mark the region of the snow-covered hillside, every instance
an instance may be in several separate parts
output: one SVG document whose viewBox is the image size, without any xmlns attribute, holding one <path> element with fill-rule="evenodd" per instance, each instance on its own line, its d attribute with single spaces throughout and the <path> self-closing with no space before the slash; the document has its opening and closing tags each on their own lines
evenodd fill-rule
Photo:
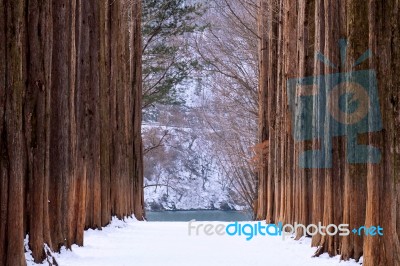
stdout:
<svg viewBox="0 0 400 266">
<path fill-rule="evenodd" d="M 160 106 L 146 113 L 142 129 L 145 149 L 144 166 L 145 186 L 144 190 L 146 209 L 150 210 L 173 209 L 241 209 L 245 208 L 244 204 L 230 186 L 229 179 L 224 176 L 223 168 L 218 162 L 212 147 L 213 143 L 207 138 L 210 129 L 203 126 L 198 114 L 196 107 L 174 106 Z"/>
</svg>

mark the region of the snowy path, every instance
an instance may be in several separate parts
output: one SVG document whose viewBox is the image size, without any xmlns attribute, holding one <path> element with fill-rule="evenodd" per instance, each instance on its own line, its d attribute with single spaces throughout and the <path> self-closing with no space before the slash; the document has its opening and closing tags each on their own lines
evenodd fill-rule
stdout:
<svg viewBox="0 0 400 266">
<path fill-rule="evenodd" d="M 301 241 L 295 241 L 291 239 L 283 241 L 278 237 L 255 237 L 247 242 L 243 236 L 203 236 L 188 235 L 188 222 L 138 222 L 131 219 L 125 223 L 115 220 L 110 225 L 101 231 L 91 230 L 85 232 L 85 247 L 73 246 L 73 251 L 64 250 L 55 256 L 60 266 L 68 265 L 75 266 L 82 265 L 86 266 L 113 265 L 164 266 L 253 266 L 261 265 L 266 266 L 293 266 L 314 265 L 323 266 L 338 265 L 342 266 L 349 265 L 361 265 L 355 262 L 339 262 L 339 257 L 330 258 L 325 254 L 319 258 L 310 258 L 316 249 L 310 248 L 309 239 Z"/>
</svg>

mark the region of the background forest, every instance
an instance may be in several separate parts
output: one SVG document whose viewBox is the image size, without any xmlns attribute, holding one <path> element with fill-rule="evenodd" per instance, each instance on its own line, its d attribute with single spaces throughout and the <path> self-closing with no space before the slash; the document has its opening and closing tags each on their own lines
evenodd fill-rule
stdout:
<svg viewBox="0 0 400 266">
<path fill-rule="evenodd" d="M 251 147 L 256 144 L 258 71 L 257 46 L 256 1 L 227 1 L 223 0 L 190 2 L 181 0 L 150 1 L 143 1 L 143 23 L 142 28 L 144 41 L 143 60 L 143 126 L 145 178 L 145 207 L 150 210 L 173 209 L 241 209 L 252 210 L 256 194 L 256 166 L 251 162 L 254 152 Z"/>
</svg>

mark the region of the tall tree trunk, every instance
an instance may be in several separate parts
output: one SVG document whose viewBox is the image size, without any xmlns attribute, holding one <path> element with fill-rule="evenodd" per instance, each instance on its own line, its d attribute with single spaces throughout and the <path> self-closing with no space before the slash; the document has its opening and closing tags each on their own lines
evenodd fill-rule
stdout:
<svg viewBox="0 0 400 266">
<path fill-rule="evenodd" d="M 382 1 L 372 0 L 331 1 L 327 0 L 316 1 L 260 0 L 260 10 L 269 10 L 260 13 L 258 19 L 261 39 L 260 44 L 259 137 L 261 142 L 269 140 L 269 149 L 266 165 L 259 172 L 259 193 L 256 217 L 271 222 L 293 223 L 298 222 L 305 224 L 322 222 L 322 225 L 346 223 L 351 229 L 363 226 L 382 226 L 385 232 L 383 236 L 360 236 L 352 233 L 348 236 L 313 235 L 312 246 L 319 246 L 316 255 L 326 252 L 333 256 L 340 254 L 343 259 L 353 258 L 357 260 L 364 254 L 364 265 L 400 265 L 399 238 L 400 221 L 399 198 L 399 170 L 400 154 L 398 131 L 400 121 L 399 110 L 399 82 L 400 53 L 399 38 L 400 7 L 397 0 Z M 319 97 L 312 97 L 307 108 L 313 123 L 320 126 L 313 129 L 313 139 L 296 140 L 297 129 L 308 130 L 306 125 L 294 123 L 303 119 L 304 113 L 292 114 L 293 110 L 284 109 L 288 106 L 287 80 L 295 78 L 320 77 L 317 86 L 324 82 L 331 82 L 334 73 L 345 73 L 352 78 L 357 70 L 374 69 L 377 74 L 378 93 L 383 124 L 383 130 L 375 133 L 376 121 L 372 115 L 368 116 L 368 132 L 355 136 L 356 142 L 351 142 L 353 132 L 347 127 L 344 136 L 330 137 L 333 124 L 328 103 L 324 104 Z M 355 143 L 379 148 L 382 156 L 379 163 L 356 163 L 348 161 L 357 148 Z M 315 95 L 315 90 L 305 86 L 296 88 L 295 98 Z M 373 56 L 368 60 L 354 64 L 359 57 L 370 48 Z M 304 162 L 304 151 L 326 150 Z M 366 86 L 375 86 L 372 75 Z M 316 59 L 322 59 L 318 52 L 322 53 L 326 59 L 324 64 Z M 305 231 L 297 231 L 297 238 L 303 235 Z M 347 39 L 347 45 L 342 40 L 339 48 L 339 39 Z M 295 102 L 297 107 L 304 103 Z"/>
<path fill-rule="evenodd" d="M 24 233 L 24 187 L 26 160 L 26 155 L 24 135 L 24 120 L 23 107 L 26 94 L 25 88 L 26 84 L 26 38 L 25 6 L 23 0 L 11 1 L 5 3 L 6 24 L 5 22 L 6 32 L 5 40 L 3 43 L 7 47 L 5 59 L 6 66 L 5 71 L 5 104 L 4 120 L 1 122 L 4 126 L 4 138 L 1 139 L 6 143 L 0 146 L 6 148 L 4 152 L 6 156 L 2 158 L 5 162 L 7 168 L 6 178 L 8 178 L 7 200 L 7 214 L 1 218 L 6 220 L 6 237 L 5 242 L 8 245 L 3 245 L 6 250 L 5 255 L 3 255 L 7 265 L 14 265 L 16 266 L 25 264 L 24 257 L 23 241 Z"/>
<path fill-rule="evenodd" d="M 72 0 L 74 1 L 2 0 L 0 4 L 0 39 L 4 45 L 0 47 L 0 59 L 5 63 L 0 66 L 0 229 L 0 265 L 25 265 L 23 238 L 29 233 L 29 247 L 36 262 L 41 262 L 46 256 L 45 243 L 56 252 L 63 246 L 70 248 L 73 243 L 84 245 L 83 229 L 104 227 L 114 214 L 120 218 L 134 214 L 138 219 L 143 219 L 143 183 L 141 131 L 141 35 L 140 17 L 141 7 L 139 0 L 101 1 Z"/>
</svg>

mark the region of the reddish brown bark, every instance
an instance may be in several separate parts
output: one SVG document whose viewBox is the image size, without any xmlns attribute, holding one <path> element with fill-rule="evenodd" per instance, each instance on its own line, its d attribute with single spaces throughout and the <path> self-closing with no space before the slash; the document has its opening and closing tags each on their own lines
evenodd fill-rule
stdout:
<svg viewBox="0 0 400 266">
<path fill-rule="evenodd" d="M 259 134 L 260 143 L 268 139 L 270 146 L 266 166 L 259 171 L 259 197 L 257 202 L 256 217 L 271 222 L 293 223 L 298 222 L 305 224 L 322 222 L 323 225 L 344 223 L 349 224 L 350 229 L 361 226 L 381 225 L 385 231 L 384 236 L 364 236 L 352 235 L 344 237 L 315 234 L 312 241 L 312 246 L 319 246 L 316 256 L 327 251 L 331 256 L 340 254 L 343 259 L 353 258 L 357 260 L 364 254 L 364 265 L 400 265 L 399 221 L 399 164 L 400 150 L 398 141 L 399 115 L 399 103 L 400 33 L 399 29 L 400 15 L 400 7 L 398 1 L 355 0 L 347 1 L 316 1 L 260 0 L 259 26 L 261 39 L 260 51 Z M 379 148 L 382 153 L 382 159 L 380 163 L 349 164 L 346 160 L 347 154 L 351 152 L 346 144 L 346 137 L 332 137 L 332 168 L 304 169 L 299 167 L 299 155 L 305 150 L 319 150 L 327 139 L 316 139 L 312 141 L 294 142 L 292 132 L 294 122 L 287 106 L 286 79 L 322 75 L 340 72 L 348 72 L 373 68 L 377 73 L 379 97 L 383 123 L 383 130 L 366 134 L 359 134 L 357 140 L 359 144 L 368 144 Z M 330 126 L 329 118 L 317 117 L 318 102 L 313 100 L 313 112 L 317 123 L 323 125 L 321 130 L 328 131 Z M 348 39 L 347 61 L 341 64 L 338 41 L 342 38 Z M 356 66 L 352 65 L 367 49 L 371 49 L 374 55 L 368 60 Z M 338 67 L 337 69 L 315 60 L 315 52 L 320 52 Z M 304 233 L 298 230 L 297 238 Z"/>
<path fill-rule="evenodd" d="M 0 2 L 0 40 L 4 45 L 0 47 L 0 59 L 5 63 L 0 66 L 0 193 L 0 265 L 25 265 L 23 241 L 25 235 L 29 233 L 29 245 L 36 263 L 45 259 L 44 243 L 57 252 L 61 246 L 71 247 L 74 243 L 84 245 L 83 230 L 87 228 L 98 228 L 107 224 L 114 214 L 120 218 L 133 214 L 138 218 L 143 219 L 141 120 L 141 58 L 140 1 L 53 1 L 25 0 L 17 1 L 5 0 Z"/>
</svg>

